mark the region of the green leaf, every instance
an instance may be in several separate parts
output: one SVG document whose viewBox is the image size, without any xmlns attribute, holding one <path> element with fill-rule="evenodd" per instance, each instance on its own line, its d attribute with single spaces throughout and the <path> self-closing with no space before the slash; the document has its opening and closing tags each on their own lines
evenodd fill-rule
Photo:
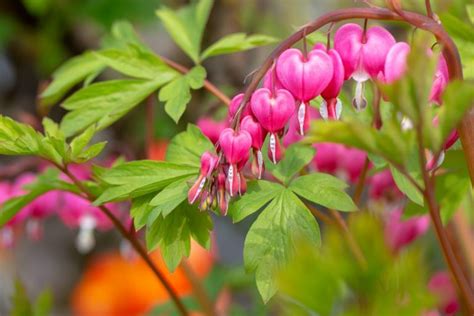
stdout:
<svg viewBox="0 0 474 316">
<path fill-rule="evenodd" d="M 72 162 L 80 163 L 84 163 L 96 157 L 102 152 L 105 147 L 107 143 L 105 140 L 104 142 L 100 142 L 92 145 L 90 146 L 84 151 L 72 160 L 74 161 Z"/>
<path fill-rule="evenodd" d="M 436 177 L 436 191 L 435 189 L 436 198 L 440 206 L 441 217 L 443 224 L 448 224 L 455 212 L 457 211 L 463 200 L 470 191 L 471 187 L 470 179 L 467 173 L 448 173 Z"/>
<path fill-rule="evenodd" d="M 97 59 L 101 61 L 106 65 L 126 75 L 136 78 L 154 80 L 157 78 L 163 78 L 164 81 L 170 81 L 179 74 L 163 62 L 159 57 L 152 53 L 144 50 L 136 46 L 129 46 L 128 49 L 108 49 L 100 51 L 94 53 Z"/>
<path fill-rule="evenodd" d="M 172 139 L 167 148 L 166 156 L 166 160 L 174 163 L 196 167 L 196 174 L 200 165 L 200 158 L 203 152 L 207 151 L 214 152 L 214 147 L 211 141 L 207 137 L 203 135 L 200 129 L 196 125 L 188 124 L 186 132 L 181 132 Z"/>
<path fill-rule="evenodd" d="M 15 282 L 15 291 L 13 295 L 12 302 L 12 309 L 10 313 L 11 316 L 29 316 L 33 314 L 33 310 L 24 286 L 18 278 Z"/>
<path fill-rule="evenodd" d="M 275 177 L 280 180 L 286 184 L 290 181 L 292 177 L 308 164 L 310 163 L 313 158 L 315 153 L 315 149 L 311 147 L 296 144 L 291 146 L 286 150 L 284 158 L 278 163 L 276 167 L 272 172 Z"/>
<path fill-rule="evenodd" d="M 356 211 L 357 207 L 349 196 L 344 190 L 347 186 L 346 183 L 333 176 L 322 173 L 312 173 L 312 174 L 296 178 L 291 184 L 289 188 L 295 193 L 304 198 L 310 201 L 328 208 L 343 211 Z"/>
<path fill-rule="evenodd" d="M 474 4 L 467 4 L 466 6 L 466 10 L 471 23 L 474 24 Z"/>
<path fill-rule="evenodd" d="M 72 87 L 82 81 L 88 76 L 98 71 L 104 67 L 103 63 L 99 60 L 90 52 L 87 52 L 69 60 L 65 63 L 53 73 L 53 80 L 41 94 L 40 105 L 42 107 L 46 107 L 54 104 L 60 100 Z"/>
<path fill-rule="evenodd" d="M 423 206 L 424 202 L 424 199 L 422 193 L 401 173 L 397 170 L 394 166 L 390 165 L 390 170 L 392 174 L 394 180 L 396 184 L 400 191 L 406 195 L 410 200 L 419 205 Z"/>
<path fill-rule="evenodd" d="M 168 84 L 161 89 L 159 93 L 159 100 L 165 103 L 165 110 L 168 115 L 177 123 L 184 112 L 188 103 L 191 99 L 190 87 L 185 77 L 181 76 Z"/>
<path fill-rule="evenodd" d="M 440 17 L 442 23 L 445 28 L 451 36 L 459 38 L 469 42 L 474 43 L 474 34 L 472 31 L 472 27 L 467 24 L 457 17 L 451 14 L 447 13 L 442 13 Z"/>
<path fill-rule="evenodd" d="M 193 167 L 158 161 L 143 160 L 124 163 L 105 171 L 99 179 L 109 186 L 98 198 L 94 203 L 97 205 L 112 201 L 123 200 L 131 197 L 133 198 L 137 197 L 161 190 L 168 185 L 180 179 L 191 176 L 196 174 L 198 170 Z"/>
<path fill-rule="evenodd" d="M 152 81 L 144 80 L 114 80 L 103 82 L 93 84 L 85 88 L 80 90 L 67 99 L 62 105 L 66 109 L 70 111 L 61 121 L 60 127 L 66 136 L 72 136 L 96 123 L 97 130 L 101 130 L 107 127 L 122 117 L 154 91 L 171 79 L 171 76 L 164 76 Z"/>
<path fill-rule="evenodd" d="M 207 74 L 205 68 L 201 66 L 194 66 L 185 76 L 187 81 L 189 85 L 192 89 L 199 89 L 203 87 L 205 78 Z"/>
<path fill-rule="evenodd" d="M 53 305 L 53 296 L 51 291 L 47 290 L 45 290 L 40 293 L 35 302 L 33 308 L 33 316 L 47 316 L 51 315 L 51 313 Z"/>
<path fill-rule="evenodd" d="M 114 42 L 112 46 L 118 48 L 123 48 L 128 46 L 133 45 L 146 49 L 145 45 L 143 44 L 138 35 L 135 31 L 133 25 L 129 22 L 125 20 L 121 20 L 123 21 L 118 21 L 113 24 L 111 30 L 111 34 L 113 38 Z"/>
<path fill-rule="evenodd" d="M 284 187 L 278 184 L 263 180 L 259 180 L 257 181 L 252 181 L 248 182 L 247 191 L 244 195 L 235 201 L 231 201 L 228 212 L 232 217 L 234 223 L 238 222 L 250 215 L 256 212 L 281 193 Z"/>
<path fill-rule="evenodd" d="M 226 36 L 220 39 L 216 42 L 210 46 L 202 53 L 201 60 L 214 56 L 239 52 L 249 50 L 253 48 L 270 44 L 274 43 L 279 40 L 271 36 L 261 35 L 257 34 L 248 36 L 244 33 L 234 33 Z"/>
<path fill-rule="evenodd" d="M 474 106 L 474 81 L 454 81 L 449 83 L 443 95 L 443 105 L 440 109 L 439 114 L 439 128 L 441 135 L 440 139 L 444 141 L 457 126 L 465 114 L 467 110 Z M 436 148 L 439 150 L 442 144 L 441 144 Z"/>
<path fill-rule="evenodd" d="M 257 286 L 264 302 L 268 302 L 278 289 L 274 275 L 277 270 L 287 263 L 297 247 L 297 240 L 305 240 L 312 246 L 319 246 L 320 242 L 320 233 L 318 224 L 310 212 L 298 198 L 290 190 L 282 190 L 278 196 L 266 207 L 252 225 L 245 239 L 244 252 L 244 261 L 246 269 L 251 271 L 255 271 Z"/>
<path fill-rule="evenodd" d="M 161 20 L 167 31 L 175 42 L 196 64 L 200 61 L 199 57 L 203 32 L 209 16 L 209 14 L 213 4 L 213 0 L 199 0 L 177 11 L 174 11 L 164 6 L 155 12 Z"/>
<path fill-rule="evenodd" d="M 185 201 L 166 217 L 160 215 L 148 228 L 146 232 L 146 239 L 147 249 L 150 251 L 158 247 L 168 268 L 173 272 L 181 261 L 184 256 L 189 256 L 190 250 L 190 238 L 192 238 L 204 247 L 209 248 L 210 244 L 210 232 L 212 229 L 212 222 L 208 213 L 199 211 L 195 206 L 189 204 Z"/>
<path fill-rule="evenodd" d="M 132 202 L 130 211 L 130 215 L 133 219 L 135 228 L 137 231 L 144 227 L 147 223 L 149 213 L 151 212 L 152 208 L 149 204 L 151 200 L 155 196 L 155 192 L 150 194 L 145 195 L 132 199 Z"/>
<path fill-rule="evenodd" d="M 189 188 L 188 181 L 192 178 L 185 178 L 178 181 L 172 183 L 165 188 L 154 197 L 150 202 L 150 205 L 154 208 L 149 216 L 148 221 L 153 223 L 160 214 L 165 217 L 175 209 L 179 205 L 186 200 Z"/>
<path fill-rule="evenodd" d="M 84 149 L 89 143 L 94 135 L 96 131 L 95 125 L 91 125 L 90 127 L 86 129 L 83 133 L 74 138 L 70 144 L 72 157 L 76 157 L 79 156 Z"/>
<path fill-rule="evenodd" d="M 206 70 L 201 66 L 196 66 L 185 75 L 180 76 L 169 83 L 160 90 L 159 96 L 159 100 L 165 103 L 165 111 L 177 124 L 185 110 L 187 105 L 191 99 L 191 88 L 198 89 L 204 85 L 204 80 L 206 76 Z"/>
</svg>

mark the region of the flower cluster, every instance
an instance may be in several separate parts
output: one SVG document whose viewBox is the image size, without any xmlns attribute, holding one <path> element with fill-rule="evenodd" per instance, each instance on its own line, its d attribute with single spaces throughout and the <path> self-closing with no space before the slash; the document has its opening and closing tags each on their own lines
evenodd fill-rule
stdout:
<svg viewBox="0 0 474 316">
<path fill-rule="evenodd" d="M 244 95 L 240 94 L 234 97 L 230 105 L 228 119 L 222 123 L 203 118 L 198 123 L 202 130 L 216 144 L 216 153 L 207 152 L 202 156 L 200 175 L 189 192 L 189 202 L 193 203 L 200 198 L 201 209 L 213 208 L 218 205 L 222 213 L 226 214 L 229 197 L 244 194 L 246 187 L 246 181 L 243 170 L 252 153 L 251 173 L 259 180 L 264 174 L 264 160 L 262 149 L 266 139 L 268 144 L 268 157 L 273 164 L 279 163 L 285 147 L 300 140 L 307 131 L 312 119 L 339 120 L 342 113 L 342 103 L 338 97 L 345 81 L 351 79 L 356 82 L 355 93 L 352 104 L 358 110 L 365 108 L 367 102 L 364 96 L 364 83 L 370 79 L 390 84 L 401 78 L 407 70 L 407 57 L 411 49 L 407 43 L 399 42 L 385 29 L 379 26 L 364 28 L 356 24 L 348 23 L 339 28 L 335 34 L 333 49 L 327 44 L 317 43 L 310 51 L 291 48 L 284 51 L 275 61 L 272 67 L 265 75 L 262 86 L 252 93 L 248 102 L 244 104 Z M 332 173 L 343 169 L 346 179 L 354 183 L 358 178 L 366 157 L 361 151 L 332 144 L 315 144 L 316 147 L 327 147 L 329 153 L 326 158 L 323 150 L 319 150 L 315 158 L 316 169 Z M 445 59 L 441 55 L 428 100 L 435 104 L 441 104 L 441 97 L 449 78 Z M 320 96 L 322 100 L 318 113 L 310 106 L 310 102 Z M 457 134 L 453 134 L 445 145 L 445 149 L 452 145 L 457 138 Z M 438 162 L 430 162 L 434 167 Z M 408 127 L 411 122 L 405 122 Z"/>
<path fill-rule="evenodd" d="M 97 229 L 105 231 L 113 227 L 112 223 L 100 209 L 91 205 L 90 201 L 81 196 L 72 193 L 55 190 L 46 193 L 40 196 L 24 207 L 3 226 L 0 230 L 0 247 L 4 247 L 8 248 L 13 246 L 15 241 L 15 231 L 23 227 L 23 223 L 29 237 L 34 240 L 40 239 L 42 235 L 42 221 L 48 217 L 56 214 L 67 227 L 79 229 L 76 244 L 79 251 L 84 253 L 90 251 L 95 244 L 94 234 L 94 230 Z M 36 174 L 28 172 L 21 175 L 12 181 L 6 181 L 0 182 L 0 205 L 13 198 L 23 196 L 26 192 L 26 187 L 34 182 L 37 178 Z M 70 165 L 69 170 L 72 174 L 80 180 L 89 180 L 91 175 L 89 168 L 82 165 Z M 119 206 L 116 204 L 111 204 L 107 206 L 115 213 L 119 213 Z M 62 180 L 69 181 L 66 175 L 61 175 Z"/>
</svg>

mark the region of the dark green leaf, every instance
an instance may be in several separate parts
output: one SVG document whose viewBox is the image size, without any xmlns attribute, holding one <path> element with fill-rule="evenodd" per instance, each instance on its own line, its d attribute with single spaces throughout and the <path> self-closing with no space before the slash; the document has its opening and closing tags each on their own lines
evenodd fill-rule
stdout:
<svg viewBox="0 0 474 316">
<path fill-rule="evenodd" d="M 423 206 L 424 202 L 423 196 L 421 192 L 416 188 L 414 184 L 409 181 L 406 177 L 406 176 L 399 172 L 396 168 L 391 165 L 390 164 L 390 169 L 394 180 L 399 190 L 405 194 L 408 198 L 417 204 Z"/>
<path fill-rule="evenodd" d="M 15 291 L 12 300 L 13 304 L 12 309 L 10 313 L 11 316 L 33 316 L 33 310 L 31 304 L 27 295 L 26 290 L 20 280 L 17 279 L 15 282 Z"/>
<path fill-rule="evenodd" d="M 330 209 L 333 209 L 341 211 L 356 211 L 357 207 L 349 196 L 344 190 L 347 186 L 347 184 L 335 177 L 324 173 L 312 173 L 312 174 L 296 178 L 291 184 L 289 188 L 298 195 L 310 201 L 326 207 Z"/>
<path fill-rule="evenodd" d="M 303 168 L 310 163 L 313 158 L 315 153 L 315 149 L 311 147 L 296 144 L 291 146 L 286 150 L 284 158 L 280 161 L 276 167 L 272 172 L 275 177 L 285 183 L 288 183 L 294 175 L 298 173 Z"/>
<path fill-rule="evenodd" d="M 151 200 L 156 194 L 153 193 L 145 195 L 132 199 L 131 209 L 130 210 L 130 214 L 134 221 L 134 225 L 136 230 L 143 228 L 147 223 L 148 218 L 150 211 L 151 213 L 152 208 L 149 204 Z"/>
<path fill-rule="evenodd" d="M 47 316 L 51 315 L 51 313 L 53 305 L 53 299 L 52 292 L 48 290 L 45 290 L 40 293 L 35 302 L 33 308 L 33 316 Z"/>
</svg>

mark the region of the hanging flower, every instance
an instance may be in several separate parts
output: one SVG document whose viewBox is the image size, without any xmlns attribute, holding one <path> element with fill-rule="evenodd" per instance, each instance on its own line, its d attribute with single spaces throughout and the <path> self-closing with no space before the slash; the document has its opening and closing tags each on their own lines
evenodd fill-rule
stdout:
<svg viewBox="0 0 474 316">
<path fill-rule="evenodd" d="M 303 135 L 309 126 L 309 115 L 307 109 L 309 105 L 309 101 L 313 99 L 320 94 L 328 85 L 333 77 L 333 63 L 331 58 L 324 50 L 313 50 L 306 56 L 298 49 L 292 48 L 283 52 L 279 57 L 276 66 L 276 71 L 279 79 L 282 84 L 295 98 L 299 103 L 297 111 L 298 115 L 299 129 L 300 134 Z"/>
<path fill-rule="evenodd" d="M 383 28 L 378 26 L 372 27 L 365 31 L 362 27 L 354 23 L 350 23 L 342 26 L 336 33 L 334 39 L 334 49 L 340 54 L 344 67 L 345 80 L 352 78 L 357 82 L 355 95 L 353 103 L 355 107 L 359 110 L 363 109 L 366 105 L 363 88 L 363 83 L 371 78 L 377 78 L 379 73 L 383 72 L 385 63 L 386 57 L 391 47 L 395 44 L 395 40 L 391 34 Z"/>
</svg>

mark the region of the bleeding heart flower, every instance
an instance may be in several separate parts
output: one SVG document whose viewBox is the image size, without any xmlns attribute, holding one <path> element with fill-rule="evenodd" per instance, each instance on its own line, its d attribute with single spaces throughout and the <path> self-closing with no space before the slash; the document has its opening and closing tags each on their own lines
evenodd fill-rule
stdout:
<svg viewBox="0 0 474 316">
<path fill-rule="evenodd" d="M 284 89 L 284 88 L 277 75 L 274 67 L 273 67 L 269 70 L 268 70 L 264 77 L 263 82 L 263 87 L 268 89 L 271 91 L 280 89 Z"/>
<path fill-rule="evenodd" d="M 455 315 L 459 311 L 460 307 L 456 293 L 456 290 L 452 282 L 450 275 L 444 271 L 440 271 L 433 275 L 428 284 L 429 290 L 437 297 L 438 301 L 438 306 L 441 310 L 441 311 L 447 315 Z"/>
<path fill-rule="evenodd" d="M 279 139 L 276 134 L 280 132 L 285 126 L 288 121 L 295 111 L 295 102 L 293 96 L 286 90 L 282 89 L 278 90 L 273 94 L 269 89 L 262 88 L 255 91 L 251 99 L 251 108 L 254 115 L 262 127 L 267 130 L 270 134 L 269 150 L 268 154 L 273 163 L 277 163 L 281 158 L 281 148 Z"/>
<path fill-rule="evenodd" d="M 218 162 L 218 157 L 212 153 L 205 151 L 201 156 L 201 161 L 200 174 L 195 182 L 188 192 L 188 201 L 190 204 L 194 203 L 201 194 L 205 185 L 207 179 L 209 178 L 216 167 Z"/>
<path fill-rule="evenodd" d="M 334 143 L 319 143 L 312 145 L 316 148 L 316 153 L 313 162 L 316 170 L 336 175 L 342 166 L 341 165 L 341 160 L 340 158 L 345 150 L 345 147 L 342 145 Z"/>
<path fill-rule="evenodd" d="M 341 156 L 341 166 L 345 171 L 349 181 L 353 183 L 357 182 L 361 174 L 366 160 L 367 154 L 363 151 L 355 148 L 351 148 L 345 147 L 342 155 Z"/>
<path fill-rule="evenodd" d="M 442 102 L 441 97 L 448 83 L 449 79 L 449 74 L 447 65 L 446 60 L 442 54 L 441 54 L 438 61 L 437 68 L 435 74 L 433 84 L 430 93 L 429 100 L 437 104 L 441 104 Z"/>
<path fill-rule="evenodd" d="M 267 133 L 260 125 L 252 116 L 247 116 L 242 120 L 240 128 L 246 131 L 250 134 L 252 138 L 252 142 L 253 154 L 254 158 L 252 162 L 252 173 L 261 180 L 264 168 L 263 156 L 261 150 Z"/>
<path fill-rule="evenodd" d="M 221 134 L 219 139 L 219 143 L 223 153 L 229 165 L 227 172 L 228 191 L 231 197 L 237 192 L 241 193 L 241 177 L 244 177 L 240 174 L 240 170 L 245 164 L 249 157 L 249 153 L 252 143 L 252 137 L 247 131 L 243 130 L 237 132 L 230 128 L 226 128 Z"/>
<path fill-rule="evenodd" d="M 394 38 L 388 31 L 383 28 L 378 26 L 370 27 L 364 34 L 364 30 L 359 25 L 352 23 L 348 23 L 339 28 L 334 37 L 334 47 L 341 57 L 345 71 L 345 80 L 352 78 L 357 81 L 366 81 L 371 77 L 376 78 L 380 72 L 384 70 L 386 57 L 391 47 L 396 43 Z"/>
<path fill-rule="evenodd" d="M 286 148 L 287 147 L 294 143 L 298 142 L 304 138 L 298 131 L 298 126 L 299 124 L 297 114 L 295 112 L 291 118 L 290 117 L 288 130 L 287 132 L 283 138 L 283 144 Z M 319 113 L 314 107 L 310 106 L 308 107 L 309 119 L 310 121 L 321 118 L 320 117 Z"/>
<path fill-rule="evenodd" d="M 377 200 L 384 199 L 390 201 L 396 201 L 403 197 L 403 194 L 399 190 L 395 183 L 391 173 L 388 169 L 383 171 L 376 174 L 370 178 L 370 183 L 368 195 L 371 200 Z"/>
<path fill-rule="evenodd" d="M 399 42 L 391 47 L 386 57 L 383 74 L 383 81 L 388 84 L 392 83 L 396 81 L 402 77 L 406 71 L 407 65 L 407 58 L 410 52 L 410 47 L 407 43 L 403 42 Z"/>
<path fill-rule="evenodd" d="M 226 178 L 225 173 L 221 172 L 218 174 L 217 181 L 217 200 L 221 214 L 225 216 L 227 214 L 228 206 L 228 197 L 226 191 Z"/>
<path fill-rule="evenodd" d="M 64 193 L 62 196 L 62 205 L 57 213 L 66 226 L 73 228 L 79 228 L 79 232 L 76 238 L 76 246 L 79 252 L 86 253 L 90 251 L 95 245 L 95 240 L 94 233 L 95 229 L 108 230 L 112 228 L 113 224 L 103 211 L 91 204 L 91 202 L 81 197 L 71 193 Z M 105 206 L 110 209 L 113 213 L 117 213 L 119 210 L 116 204 L 109 203 Z"/>
<path fill-rule="evenodd" d="M 216 144 L 219 138 L 221 132 L 229 125 L 227 121 L 217 121 L 211 118 L 205 117 L 207 118 L 202 118 L 197 121 L 197 125 L 200 129 L 204 135 L 210 139 L 212 143 Z"/>
<path fill-rule="evenodd" d="M 231 101 L 229 108 L 229 120 L 230 122 L 234 118 L 243 99 L 244 95 L 245 94 L 241 93 L 237 95 L 236 95 Z M 240 116 L 241 119 L 249 115 L 252 115 L 250 107 L 248 103 L 244 106 L 244 107 Z"/>
<path fill-rule="evenodd" d="M 344 66 L 342 62 L 341 58 L 338 52 L 334 49 L 328 49 L 323 43 L 318 43 L 314 46 L 314 50 L 321 50 L 327 52 L 332 61 L 333 69 L 333 75 L 331 80 L 328 85 L 321 93 L 321 95 L 324 99 L 321 105 L 320 110 L 321 117 L 325 119 L 339 119 L 342 111 L 342 105 L 341 100 L 337 98 L 341 90 L 342 86 L 344 82 Z"/>
<path fill-rule="evenodd" d="M 283 86 L 295 96 L 301 103 L 298 108 L 299 133 L 303 135 L 309 125 L 309 117 L 307 110 L 309 101 L 319 95 L 329 84 L 333 76 L 333 65 L 331 57 L 324 50 L 313 50 L 306 57 L 299 49 L 291 48 L 282 53 L 278 59 L 276 67 L 276 71 L 279 79 Z"/>
<path fill-rule="evenodd" d="M 366 102 L 363 91 L 363 83 L 370 78 L 377 78 L 380 72 L 383 72 L 385 63 L 386 57 L 391 47 L 395 44 L 395 40 L 391 34 L 383 28 L 376 26 L 369 28 L 366 32 L 357 24 L 350 23 L 342 26 L 336 33 L 334 39 L 334 47 L 341 57 L 344 67 L 345 79 L 353 78 L 357 82 L 354 103 L 355 107 L 360 110 L 366 106 Z"/>
<path fill-rule="evenodd" d="M 402 209 L 396 209 L 398 210 L 391 211 L 386 223 L 385 236 L 387 242 L 391 248 L 395 251 L 399 251 L 400 249 L 414 241 L 417 238 L 422 235 L 428 230 L 430 221 L 429 216 L 419 216 L 413 217 L 407 220 L 404 220 L 401 218 L 402 214 Z"/>
</svg>

